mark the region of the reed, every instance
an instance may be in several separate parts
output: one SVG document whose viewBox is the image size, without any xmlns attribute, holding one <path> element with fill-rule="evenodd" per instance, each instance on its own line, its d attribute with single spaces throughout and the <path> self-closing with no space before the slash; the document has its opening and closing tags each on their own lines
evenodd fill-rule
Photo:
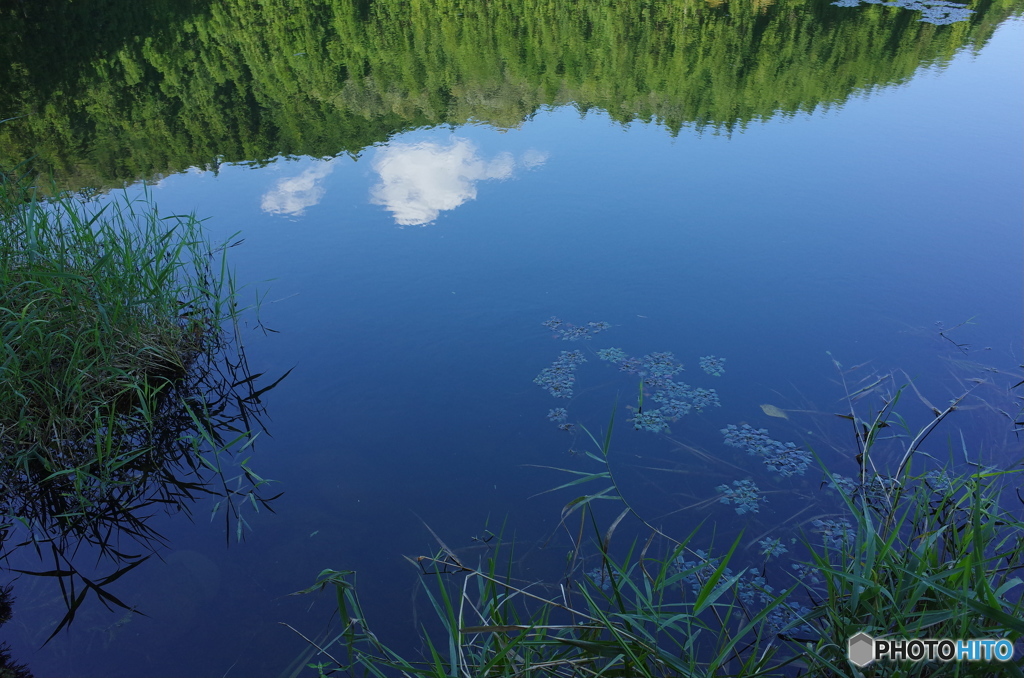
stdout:
<svg viewBox="0 0 1024 678">
<path fill-rule="evenodd" d="M 230 245 L 212 246 L 195 216 L 161 216 L 149 196 L 108 200 L 103 207 L 68 196 L 39 200 L 26 179 L 10 172 L 0 175 L 0 517 L 5 553 L 28 545 L 54 565 L 34 574 L 59 577 L 68 612 L 53 634 L 69 623 L 89 592 L 126 609 L 105 587 L 149 556 L 127 546 L 124 540 L 148 547 L 163 541 L 147 522 L 158 511 L 188 511 L 195 497 L 210 494 L 226 499 L 224 515 L 241 536 L 243 503 L 264 507 L 263 480 L 242 462 L 233 479 L 222 456 L 246 449 L 262 429 L 260 395 L 278 382 L 258 389 L 238 342 L 238 293 L 225 257 Z M 82 576 L 72 558 L 85 545 L 119 569 L 105 576 Z"/>
</svg>

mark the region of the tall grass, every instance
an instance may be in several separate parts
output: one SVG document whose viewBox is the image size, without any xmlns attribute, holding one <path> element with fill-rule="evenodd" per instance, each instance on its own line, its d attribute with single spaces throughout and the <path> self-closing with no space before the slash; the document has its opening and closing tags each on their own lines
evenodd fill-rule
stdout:
<svg viewBox="0 0 1024 678">
<path fill-rule="evenodd" d="M 70 557 L 85 544 L 124 567 L 105 577 L 80 577 L 79 588 L 62 588 L 70 611 L 58 628 L 70 622 L 88 592 L 93 591 L 105 601 L 121 605 L 104 587 L 146 558 L 121 542 L 149 545 L 162 539 L 146 524 L 152 515 L 161 510 L 187 511 L 197 494 L 215 494 L 227 499 L 226 519 L 242 529 L 241 500 L 260 508 L 264 481 L 242 462 L 235 477 L 220 457 L 249 447 L 260 430 L 260 393 L 276 385 L 257 390 L 237 340 L 238 297 L 226 258 L 228 246 L 212 247 L 195 216 L 161 216 L 150 198 L 108 200 L 103 207 L 68 196 L 43 201 L 9 173 L 0 184 L 0 518 L 22 542 L 3 544 L 6 551 L 28 544 L 55 563 L 46 574 L 64 578 L 77 571 Z"/>
<path fill-rule="evenodd" d="M 838 489 L 838 494 L 823 492 L 833 527 L 806 518 L 801 530 L 805 557 L 788 575 L 741 555 L 749 552 L 742 533 L 717 552 L 706 553 L 695 546 L 713 542 L 714 524 L 701 523 L 687 535 L 671 535 L 636 512 L 614 475 L 613 416 L 602 436 L 591 435 L 591 471 L 567 470 L 573 478 L 556 489 L 566 491 L 599 484 L 565 504 L 561 521 L 573 539 L 566 578 L 555 584 L 517 580 L 508 547 L 498 539 L 481 563 L 467 563 L 439 540 L 440 552 L 415 559 L 438 623 L 422 626 L 423 655 L 410 659 L 394 651 L 372 632 L 357 596 L 354 573 L 325 570 L 305 593 L 333 587 L 343 629 L 310 641 L 311 649 L 301 660 L 322 675 L 425 676 L 851 676 L 1021 676 L 1020 657 L 1011 663 L 876 662 L 860 669 L 847 661 L 847 639 L 862 631 L 876 638 L 1007 638 L 1018 644 L 1024 634 L 1024 522 L 1020 517 L 1018 469 L 1003 471 L 973 464 L 966 442 L 960 448 L 968 463 L 957 468 L 913 473 L 922 443 L 959 404 L 958 400 L 924 427 L 912 431 L 895 411 L 902 389 L 897 389 L 874 414 L 861 417 L 848 394 L 849 412 L 838 415 L 852 422 L 855 434 L 847 450 L 860 461 L 861 478 L 844 482 L 820 461 L 823 483 Z M 611 548 L 627 518 L 639 530 L 626 550 Z M 602 523 L 596 506 L 610 501 L 622 504 L 618 516 Z M 892 443 L 907 440 L 895 455 Z"/>
</svg>

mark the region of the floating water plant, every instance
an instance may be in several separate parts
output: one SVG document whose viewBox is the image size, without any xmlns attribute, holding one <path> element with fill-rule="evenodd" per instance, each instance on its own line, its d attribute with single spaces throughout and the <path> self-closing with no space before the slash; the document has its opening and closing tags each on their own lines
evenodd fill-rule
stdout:
<svg viewBox="0 0 1024 678">
<path fill-rule="evenodd" d="M 721 404 L 717 392 L 713 389 L 694 388 L 691 392 L 691 402 L 694 409 L 701 411 L 705 408 L 710 406 L 721 407 Z"/>
<path fill-rule="evenodd" d="M 826 520 L 817 519 L 812 522 L 813 527 L 821 536 L 824 543 L 830 547 L 840 549 L 850 546 L 855 535 L 853 527 L 848 521 L 843 520 L 825 519 Z"/>
<path fill-rule="evenodd" d="M 823 581 L 822 576 L 818 569 L 812 565 L 805 563 L 792 563 L 790 566 L 793 572 L 794 577 L 806 586 L 820 583 Z"/>
<path fill-rule="evenodd" d="M 602 321 L 596 322 L 590 322 L 583 326 L 576 326 L 570 323 L 565 322 L 555 317 L 553 317 L 541 324 L 555 333 L 555 337 L 568 341 L 576 341 L 580 339 L 591 339 L 593 335 L 597 334 L 610 328 L 610 324 Z"/>
<path fill-rule="evenodd" d="M 662 388 L 671 382 L 671 378 L 683 370 L 683 365 L 675 361 L 673 354 L 669 352 L 654 352 L 638 358 L 626 355 L 621 349 L 613 348 L 599 351 L 599 356 L 604 360 L 619 364 L 620 370 L 628 373 L 637 375 L 644 379 L 645 383 L 652 388 Z"/>
<path fill-rule="evenodd" d="M 859 487 L 859 483 L 854 479 L 845 477 L 840 474 L 832 474 L 831 478 L 826 481 L 826 486 L 837 490 L 842 493 L 845 497 L 853 499 Z"/>
<path fill-rule="evenodd" d="M 661 406 L 657 408 L 643 407 L 642 401 L 633 409 L 635 413 L 631 420 L 635 429 L 659 434 L 668 431 L 671 423 L 695 410 L 721 406 L 718 394 L 714 389 L 695 388 L 672 379 L 685 369 L 672 352 L 652 352 L 639 357 L 628 356 L 621 348 L 610 347 L 597 350 L 596 355 L 602 361 L 618 365 L 620 371 L 637 376 L 641 381 L 641 391 Z M 563 352 L 559 358 L 535 378 L 534 382 L 548 390 L 553 397 L 572 398 L 577 366 L 586 361 L 580 351 Z M 555 332 L 555 337 L 565 340 L 589 339 L 592 335 L 611 327 L 607 322 L 590 322 L 580 327 L 553 317 L 542 324 Z M 724 372 L 724 359 L 706 355 L 701 361 L 704 368 L 719 376 Z M 572 431 L 572 425 L 561 420 L 559 428 Z"/>
<path fill-rule="evenodd" d="M 586 361 L 581 352 L 577 351 L 562 351 L 559 357 L 550 367 L 545 368 L 533 381 L 547 390 L 552 396 L 562 398 L 572 397 L 575 380 L 575 371 L 578 366 Z"/>
<path fill-rule="evenodd" d="M 610 575 L 604 567 L 597 567 L 590 570 L 586 573 L 586 577 L 596 586 L 605 591 L 610 591 L 612 588 L 612 583 Z"/>
<path fill-rule="evenodd" d="M 775 633 L 790 639 L 805 637 L 820 637 L 819 633 L 812 625 L 806 622 L 811 618 L 812 610 L 801 603 L 791 604 L 787 602 L 774 608 L 765 618 L 768 625 Z"/>
<path fill-rule="evenodd" d="M 777 443 L 770 452 L 764 455 L 764 464 L 768 469 L 785 477 L 796 475 L 803 475 L 812 460 L 810 453 L 791 442 Z"/>
<path fill-rule="evenodd" d="M 653 409 L 637 413 L 633 419 L 635 429 L 648 431 L 658 433 L 667 429 L 668 425 L 660 409 Z"/>
<path fill-rule="evenodd" d="M 700 358 L 699 363 L 700 367 L 708 374 L 714 376 L 723 376 L 725 369 L 724 365 L 725 359 L 711 355 Z"/>
<path fill-rule="evenodd" d="M 565 423 L 568 418 L 568 412 L 565 407 L 560 407 L 549 410 L 548 417 L 549 420 L 556 423 Z"/>
<path fill-rule="evenodd" d="M 604 361 L 609 361 L 615 363 L 620 363 L 626 360 L 628 356 L 619 348 L 598 349 L 597 354 L 600 359 Z"/>
<path fill-rule="evenodd" d="M 732 482 L 733 488 L 723 484 L 714 489 L 723 495 L 720 499 L 721 503 L 734 504 L 737 515 L 749 512 L 755 513 L 759 511 L 758 501 L 766 501 L 755 482 L 748 480 L 737 480 Z"/>
<path fill-rule="evenodd" d="M 647 385 L 653 388 L 661 388 L 664 384 L 671 383 L 671 378 L 683 370 L 682 364 L 676 362 L 673 354 L 669 352 L 654 352 L 641 357 L 641 369 L 638 374 L 643 377 Z"/>
<path fill-rule="evenodd" d="M 788 550 L 781 540 L 776 538 L 768 538 L 758 542 L 761 549 L 762 554 L 769 558 L 777 557 L 788 552 Z"/>
<path fill-rule="evenodd" d="M 770 438 L 767 429 L 755 429 L 746 423 L 739 426 L 729 424 L 726 428 L 721 430 L 724 437 L 724 443 L 729 446 L 745 449 L 749 454 L 762 456 L 774 446 L 775 441 Z"/>
<path fill-rule="evenodd" d="M 811 463 L 811 456 L 809 452 L 800 448 L 793 443 L 783 443 L 770 438 L 767 429 L 756 429 L 744 423 L 738 427 L 731 424 L 721 431 L 726 445 L 745 449 L 750 455 L 759 456 L 770 470 L 786 477 L 794 475 L 802 475 Z"/>
<path fill-rule="evenodd" d="M 745 574 L 736 584 L 738 596 L 741 601 L 749 606 L 757 604 L 764 605 L 770 604 L 775 598 L 775 589 L 768 584 L 766 578 L 755 570 L 748 570 Z"/>
</svg>

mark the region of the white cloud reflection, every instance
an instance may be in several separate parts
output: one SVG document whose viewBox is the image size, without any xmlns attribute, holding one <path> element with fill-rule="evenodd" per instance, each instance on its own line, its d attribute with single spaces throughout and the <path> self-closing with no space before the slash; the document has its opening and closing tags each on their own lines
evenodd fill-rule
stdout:
<svg viewBox="0 0 1024 678">
<path fill-rule="evenodd" d="M 305 209 L 319 203 L 326 192 L 322 180 L 333 171 L 334 165 L 328 161 L 322 161 L 307 169 L 297 176 L 282 179 L 277 182 L 274 188 L 264 194 L 261 203 L 262 210 L 274 214 L 282 214 L 292 216 L 299 216 L 303 214 Z"/>
<path fill-rule="evenodd" d="M 543 165 L 549 159 L 549 153 L 536 150 L 537 149 L 530 149 L 523 153 L 520 161 L 522 165 L 528 169 L 532 169 Z"/>
<path fill-rule="evenodd" d="M 436 219 L 441 211 L 450 210 L 477 196 L 476 182 L 488 179 L 506 179 L 512 176 L 517 164 L 511 153 L 503 152 L 488 161 L 479 157 L 476 147 L 467 139 L 455 137 L 447 146 L 429 141 L 412 144 L 393 143 L 379 150 L 373 161 L 373 169 L 380 175 L 380 182 L 371 189 L 371 203 L 383 206 L 392 213 L 398 225 L 425 225 Z M 518 161 L 520 166 L 530 169 L 543 165 L 548 155 L 538 151 L 529 151 Z"/>
</svg>

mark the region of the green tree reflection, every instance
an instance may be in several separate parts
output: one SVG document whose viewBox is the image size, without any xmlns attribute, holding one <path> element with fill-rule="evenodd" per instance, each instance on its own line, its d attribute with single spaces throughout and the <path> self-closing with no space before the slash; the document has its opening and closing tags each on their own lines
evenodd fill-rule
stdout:
<svg viewBox="0 0 1024 678">
<path fill-rule="evenodd" d="M 852 94 L 906 81 L 919 67 L 944 64 L 960 49 L 981 47 L 1001 21 L 1022 9 L 1020 0 L 976 0 L 970 19 L 945 26 L 921 23 L 917 12 L 874 4 L 856 8 L 831 6 L 827 0 L 693 0 L 568 2 L 564 0 L 425 0 L 421 2 L 340 0 L 226 0 L 146 3 L 132 8 L 51 0 L 0 9 L 0 119 L 23 116 L 0 126 L 0 166 L 34 155 L 38 169 L 53 171 L 66 187 L 107 187 L 198 166 L 215 168 L 221 161 L 262 163 L 281 154 L 321 156 L 355 153 L 400 131 L 420 126 L 483 121 L 499 127 L 515 127 L 543 107 L 573 103 L 579 110 L 604 109 L 616 122 L 656 121 L 674 135 L 686 126 L 729 133 L 757 120 L 842 104 Z"/>
</svg>

